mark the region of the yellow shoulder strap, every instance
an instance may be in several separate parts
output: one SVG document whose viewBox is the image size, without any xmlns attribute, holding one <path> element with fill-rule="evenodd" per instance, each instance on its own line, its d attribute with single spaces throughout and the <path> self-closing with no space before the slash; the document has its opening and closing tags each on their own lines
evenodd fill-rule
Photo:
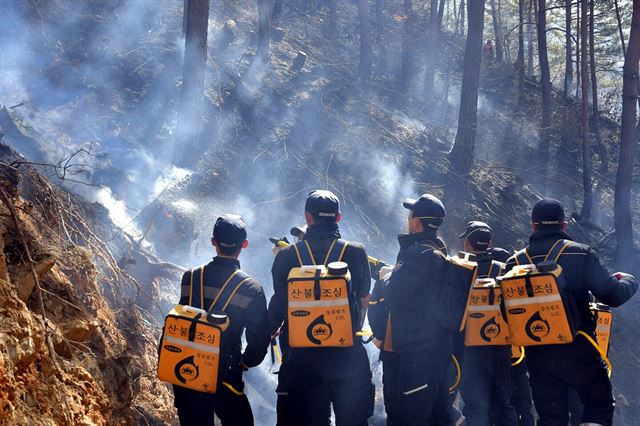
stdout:
<svg viewBox="0 0 640 426">
<path fill-rule="evenodd" d="M 307 249 L 313 265 L 317 265 L 317 263 L 314 256 L 311 248 L 308 242 L 308 241 L 305 240 L 303 241 Z"/>
<path fill-rule="evenodd" d="M 191 268 L 189 282 L 190 280 L 189 289 L 189 306 L 192 306 L 193 292 L 193 275 L 194 269 L 192 269 Z"/>
<path fill-rule="evenodd" d="M 221 287 L 216 296 L 212 302 L 207 310 L 208 313 L 212 308 L 213 308 L 220 297 L 229 283 L 233 278 L 240 270 L 238 269 L 231 274 Z"/>
<path fill-rule="evenodd" d="M 551 260 L 557 262 L 560 256 L 561 256 L 565 249 L 569 247 L 573 242 L 566 240 L 557 240 L 547 254 L 544 260 L 546 261 Z"/>
<path fill-rule="evenodd" d="M 333 240 L 327 252 L 323 262 L 323 265 L 327 265 L 328 263 L 329 258 L 336 244 L 337 240 Z"/>
</svg>

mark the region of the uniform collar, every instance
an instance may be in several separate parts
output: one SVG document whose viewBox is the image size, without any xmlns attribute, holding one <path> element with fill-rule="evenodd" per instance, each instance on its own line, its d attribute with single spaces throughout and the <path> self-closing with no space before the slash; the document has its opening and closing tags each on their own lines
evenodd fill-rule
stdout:
<svg viewBox="0 0 640 426">
<path fill-rule="evenodd" d="M 308 226 L 307 231 L 305 235 L 305 239 L 337 239 L 341 238 L 341 236 L 337 222 L 331 224 L 316 224 Z"/>
<path fill-rule="evenodd" d="M 552 229 L 550 230 L 539 230 L 535 232 L 531 235 L 529 240 L 530 244 L 532 244 L 543 241 L 547 241 L 551 240 L 552 241 L 563 239 L 574 241 L 569 235 L 562 231 L 557 229 Z"/>
<path fill-rule="evenodd" d="M 402 234 L 398 235 L 398 239 L 400 247 L 404 249 L 412 245 L 421 243 L 422 241 L 435 243 L 438 248 L 444 248 L 444 243 L 439 239 L 435 230 L 433 231 L 429 230 L 424 232 L 409 234 Z"/>
<path fill-rule="evenodd" d="M 236 269 L 240 269 L 240 263 L 238 259 L 222 256 L 215 256 L 213 259 L 212 264 L 217 265 L 221 265 L 232 266 L 236 268 Z"/>
</svg>

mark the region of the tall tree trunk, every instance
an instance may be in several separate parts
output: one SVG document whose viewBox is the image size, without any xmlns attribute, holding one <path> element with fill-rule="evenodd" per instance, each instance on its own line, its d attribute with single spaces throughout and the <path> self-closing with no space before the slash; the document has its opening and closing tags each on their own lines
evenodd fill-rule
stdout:
<svg viewBox="0 0 640 426">
<path fill-rule="evenodd" d="M 453 0 L 453 4 L 454 24 L 454 34 L 457 35 L 459 34 L 459 22 L 460 24 L 459 14 L 460 12 L 457 7 L 457 0 Z M 461 2 L 460 6 L 462 7 L 462 4 L 464 0 L 461 0 Z"/>
<path fill-rule="evenodd" d="M 580 38 L 581 34 L 581 25 L 580 4 L 580 0 L 576 0 L 576 54 L 575 58 L 576 68 L 576 87 L 575 98 L 578 99 L 580 98 L 581 84 L 581 46 L 581 42 Z"/>
<path fill-rule="evenodd" d="M 377 44 L 382 44 L 382 35 L 384 31 L 384 0 L 376 0 L 375 5 L 375 23 L 376 27 L 375 34 L 375 40 Z"/>
<path fill-rule="evenodd" d="M 620 149 L 618 159 L 618 168 L 616 177 L 614 210 L 615 232 L 617 243 L 617 253 L 616 258 L 619 265 L 632 263 L 634 254 L 634 246 L 631 205 L 633 168 L 636 155 L 637 133 L 638 122 L 637 113 L 637 99 L 640 94 L 638 90 L 640 55 L 640 0 L 633 0 L 633 9 L 631 31 L 625 58 L 623 70 L 623 80 L 621 130 Z"/>
<path fill-rule="evenodd" d="M 414 19 L 415 19 L 412 7 L 412 0 L 404 0 L 404 31 L 402 43 L 402 75 L 401 82 L 403 94 L 407 95 L 412 84 L 414 74 L 415 52 L 415 40 Z"/>
<path fill-rule="evenodd" d="M 446 0 L 440 0 L 439 6 L 438 9 L 438 19 L 437 26 L 439 34 L 442 28 L 442 24 L 444 15 L 445 5 L 447 3 Z"/>
<path fill-rule="evenodd" d="M 460 21 L 459 27 L 460 31 L 460 36 L 463 37 L 465 36 L 465 19 L 467 8 L 466 3 L 465 5 L 465 0 L 461 0 L 460 5 L 459 13 Z"/>
<path fill-rule="evenodd" d="M 599 117 L 598 87 L 596 69 L 595 44 L 594 28 L 595 24 L 594 4 L 595 0 L 590 0 L 589 40 L 590 71 L 592 95 L 592 105 L 593 115 L 592 119 L 593 123 L 593 129 L 596 139 L 596 145 L 601 162 L 599 171 L 604 174 L 608 174 L 608 156 L 607 149 L 601 138 L 601 133 Z"/>
<path fill-rule="evenodd" d="M 267 58 L 269 56 L 270 44 L 269 34 L 270 28 L 270 4 L 269 0 L 257 0 L 258 18 L 258 39 L 257 54 L 263 58 Z"/>
<path fill-rule="evenodd" d="M 477 122 L 477 105 L 480 74 L 480 66 L 482 53 L 485 0 L 473 0 L 468 3 L 468 34 L 465 45 L 464 64 L 458 127 L 454 146 L 450 154 L 450 160 L 455 169 L 461 174 L 468 175 L 473 163 L 474 150 Z"/>
<path fill-rule="evenodd" d="M 384 0 L 376 0 L 375 7 L 375 41 L 378 53 L 377 57 L 376 66 L 380 73 L 385 73 L 387 68 L 386 53 L 386 49 L 384 41 L 383 43 L 384 23 Z"/>
<path fill-rule="evenodd" d="M 275 0 L 274 3 L 271 20 L 273 26 L 279 26 L 279 20 L 282 13 L 283 0 Z"/>
<path fill-rule="evenodd" d="M 327 28 L 329 32 L 328 34 L 330 39 L 335 39 L 337 36 L 337 0 L 326 0 L 327 5 L 328 9 L 328 24 Z"/>
<path fill-rule="evenodd" d="M 545 172 L 541 175 L 546 177 L 546 168 L 548 167 L 550 143 L 550 137 L 552 113 L 552 99 L 549 63 L 547 46 L 546 25 L 546 0 L 538 0 L 537 38 L 538 40 L 538 54 L 541 73 L 542 97 L 542 117 L 539 146 L 539 150 Z"/>
<path fill-rule="evenodd" d="M 503 61 L 504 55 L 502 39 L 499 17 L 499 6 L 496 5 L 496 0 L 490 0 L 491 12 L 494 32 L 495 42 L 496 61 L 499 63 Z"/>
<path fill-rule="evenodd" d="M 588 63 L 588 32 L 589 28 L 588 19 L 588 0 L 582 0 L 581 15 L 581 31 L 580 35 L 582 47 L 581 64 L 580 70 L 582 83 L 581 94 L 582 92 L 582 115 L 583 163 L 583 204 L 580 215 L 582 220 L 590 221 L 593 204 L 592 183 L 592 158 L 590 142 L 589 115 L 589 86 Z"/>
<path fill-rule="evenodd" d="M 615 9 L 617 24 L 619 34 L 621 43 L 622 52 L 623 56 L 625 56 L 626 50 L 625 44 L 625 40 L 623 32 L 622 22 L 619 7 L 618 0 L 614 0 Z"/>
<path fill-rule="evenodd" d="M 518 17 L 519 21 L 518 34 L 518 55 L 516 61 L 516 66 L 518 73 L 518 103 L 521 107 L 524 103 L 524 86 L 525 76 L 524 43 L 524 4 L 525 0 L 518 0 Z"/>
<path fill-rule="evenodd" d="M 527 20 L 529 23 L 527 26 L 527 46 L 528 52 L 527 71 L 527 75 L 532 76 L 534 73 L 534 56 L 533 33 L 533 29 L 534 27 L 532 23 L 533 21 L 532 10 L 535 0 L 529 0 L 527 15 Z"/>
<path fill-rule="evenodd" d="M 207 54 L 207 41 L 209 6 L 209 0 L 187 0 L 186 17 L 185 48 L 183 67 L 183 77 L 180 98 L 180 106 L 176 136 L 181 146 L 174 151 L 174 160 L 177 165 L 183 166 L 192 162 L 190 156 L 193 150 L 189 148 L 200 149 L 199 139 L 201 131 L 202 106 Z"/>
<path fill-rule="evenodd" d="M 365 80 L 369 78 L 371 73 L 372 57 L 373 59 L 371 36 L 371 31 L 369 19 L 369 12 L 367 0 L 358 0 L 357 4 L 360 26 L 360 57 L 358 69 L 358 75 L 360 79 Z"/>
<path fill-rule="evenodd" d="M 182 34 L 186 36 L 187 21 L 188 11 L 188 6 L 189 0 L 183 0 L 183 11 L 182 30 Z"/>
<path fill-rule="evenodd" d="M 569 99 L 571 87 L 573 82 L 573 67 L 572 44 L 572 38 L 571 34 L 572 24 L 572 0 L 565 0 L 565 66 L 564 89 L 564 95 L 565 99 Z"/>
<path fill-rule="evenodd" d="M 439 41 L 437 14 L 438 4 L 438 0 L 431 0 L 430 15 L 428 33 L 428 39 L 426 57 L 425 88 L 426 93 L 429 94 L 433 92 L 434 79 L 435 75 L 436 61 L 437 50 L 439 46 L 438 39 Z"/>
</svg>

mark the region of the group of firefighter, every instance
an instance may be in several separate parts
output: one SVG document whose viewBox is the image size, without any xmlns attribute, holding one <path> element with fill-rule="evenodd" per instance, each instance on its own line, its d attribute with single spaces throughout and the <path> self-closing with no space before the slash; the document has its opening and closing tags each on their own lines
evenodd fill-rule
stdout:
<svg viewBox="0 0 640 426">
<path fill-rule="evenodd" d="M 439 199 L 428 194 L 402 202 L 408 213 L 406 232 L 398 237 L 400 249 L 394 266 L 369 257 L 362 244 L 341 239 L 339 224 L 341 217 L 339 200 L 331 191 L 315 190 L 307 197 L 304 210 L 306 226 L 292 229 L 296 241 L 277 240 L 272 272 L 274 294 L 268 304 L 262 286 L 240 269 L 239 255 L 248 244 L 245 222 L 237 215 L 223 215 L 216 220 L 211 241 L 217 255 L 207 264 L 183 274 L 180 302 L 167 317 L 160 344 L 158 378 L 172 384 L 181 425 L 214 425 L 214 413 L 224 425 L 253 425 L 254 417 L 244 390 L 243 371 L 261 364 L 271 346 L 281 360 L 277 388 L 277 425 L 331 425 L 332 411 L 337 426 L 366 426 L 374 411 L 375 390 L 366 345 L 369 341 L 379 349 L 383 372 L 383 396 L 388 425 L 534 425 L 533 401 L 540 426 L 612 425 L 614 405 L 607 352 L 597 344 L 595 301 L 615 308 L 630 299 L 639 287 L 634 276 L 624 273 L 609 274 L 591 248 L 573 241 L 567 234 L 564 208 L 557 200 L 543 199 L 532 207 L 530 245 L 514 254 L 493 246 L 491 226 L 481 221 L 469 222 L 461 236 L 464 250 L 452 257 L 437 232 L 445 219 L 445 208 Z M 462 413 L 453 407 L 458 389 L 463 403 Z M 541 311 L 530 315 L 531 302 Z M 519 323 L 527 332 L 518 337 Z"/>
</svg>

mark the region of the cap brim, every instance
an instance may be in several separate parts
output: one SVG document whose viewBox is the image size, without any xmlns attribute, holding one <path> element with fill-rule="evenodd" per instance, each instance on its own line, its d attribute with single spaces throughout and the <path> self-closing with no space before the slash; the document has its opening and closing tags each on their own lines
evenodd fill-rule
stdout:
<svg viewBox="0 0 640 426">
<path fill-rule="evenodd" d="M 415 199 L 408 198 L 403 201 L 403 206 L 407 209 L 412 209 L 416 203 L 418 201 Z"/>
<path fill-rule="evenodd" d="M 465 232 L 464 232 L 457 237 L 462 240 L 463 238 L 464 240 L 467 234 L 466 230 Z"/>
</svg>

